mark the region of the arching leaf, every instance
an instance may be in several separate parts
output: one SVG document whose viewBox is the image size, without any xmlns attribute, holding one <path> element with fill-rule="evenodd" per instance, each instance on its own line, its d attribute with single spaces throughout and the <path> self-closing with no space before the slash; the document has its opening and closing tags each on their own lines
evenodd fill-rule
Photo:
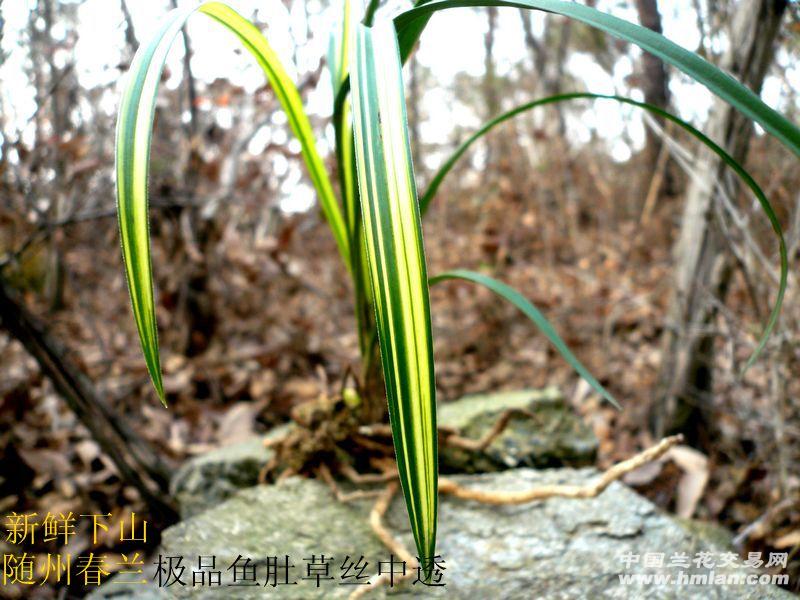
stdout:
<svg viewBox="0 0 800 600">
<path fill-rule="evenodd" d="M 550 341 L 556 349 L 584 380 L 599 394 L 617 408 L 621 408 L 616 400 L 597 380 L 572 352 L 543 314 L 529 301 L 516 290 L 504 283 L 483 274 L 467 270 L 451 270 L 430 278 L 431 285 L 448 280 L 460 279 L 484 286 L 512 304 L 525 314 Z"/>
<path fill-rule="evenodd" d="M 133 311 L 148 371 L 161 401 L 165 403 L 159 355 L 150 248 L 148 212 L 148 177 L 150 148 L 157 90 L 168 51 L 189 16 L 197 9 L 231 30 L 255 57 L 265 73 L 287 115 L 290 126 L 300 142 L 302 154 L 320 201 L 323 212 L 329 223 L 341 255 L 349 268 L 349 246 L 343 219 L 323 163 L 316 149 L 311 127 L 303 108 L 299 92 L 283 68 L 277 55 L 257 28 L 230 8 L 219 2 L 206 2 L 197 7 L 177 9 L 170 12 L 150 40 L 139 48 L 131 66 L 119 109 L 116 137 L 116 184 L 118 213 L 122 250 Z"/>
<path fill-rule="evenodd" d="M 788 277 L 788 258 L 786 245 L 781 226 L 776 214 L 764 192 L 744 167 L 720 146 L 699 130 L 678 117 L 656 106 L 621 96 L 577 92 L 556 95 L 523 104 L 490 120 L 464 141 L 448 158 L 433 177 L 426 191 L 420 200 L 420 212 L 424 214 L 442 182 L 454 165 L 472 144 L 500 124 L 522 113 L 544 105 L 579 99 L 598 99 L 611 100 L 644 109 L 672 122 L 697 139 L 714 153 L 737 174 L 742 181 L 754 194 L 778 239 L 779 249 L 780 273 L 778 293 L 764 329 L 755 348 L 744 367 L 743 372 L 747 370 L 757 359 L 763 350 L 777 322 L 784 299 Z"/>
</svg>

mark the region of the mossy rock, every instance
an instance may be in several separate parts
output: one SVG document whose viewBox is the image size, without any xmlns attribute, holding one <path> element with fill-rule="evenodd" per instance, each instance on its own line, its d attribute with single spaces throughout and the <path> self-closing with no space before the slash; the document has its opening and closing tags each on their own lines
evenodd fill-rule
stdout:
<svg viewBox="0 0 800 600">
<path fill-rule="evenodd" d="M 526 390 L 469 396 L 456 401 L 440 405 L 437 416 L 439 425 L 456 429 L 464 437 L 479 439 L 489 431 L 501 415 L 508 409 L 526 409 L 536 417 L 514 416 L 504 431 L 484 450 L 473 451 L 444 445 L 440 450 L 440 467 L 443 473 L 472 473 L 491 472 L 520 467 L 548 468 L 570 466 L 587 466 L 593 464 L 596 457 L 598 442 L 592 431 L 570 408 L 557 388 L 551 387 L 540 390 Z"/>
</svg>

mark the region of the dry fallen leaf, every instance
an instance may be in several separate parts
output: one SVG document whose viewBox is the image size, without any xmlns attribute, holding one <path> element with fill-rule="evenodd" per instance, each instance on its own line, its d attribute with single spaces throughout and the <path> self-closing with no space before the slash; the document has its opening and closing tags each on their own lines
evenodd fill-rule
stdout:
<svg viewBox="0 0 800 600">
<path fill-rule="evenodd" d="M 663 466 L 663 461 L 652 461 L 626 474 L 623 478 L 625 484 L 635 487 L 641 487 L 651 483 L 658 477 L 662 470 Z"/>
<path fill-rule="evenodd" d="M 709 476 L 708 458 L 697 450 L 687 446 L 675 446 L 666 455 L 684 471 L 680 479 L 678 485 L 676 503 L 676 515 L 687 518 L 692 517 L 704 492 Z"/>
<path fill-rule="evenodd" d="M 217 439 L 220 445 L 224 446 L 242 441 L 255 435 L 255 420 L 260 411 L 266 406 L 266 402 L 262 401 L 260 402 L 239 402 L 235 404 L 224 414 L 220 420 L 217 432 Z"/>
<path fill-rule="evenodd" d="M 779 550 L 789 548 L 800 545 L 800 529 L 797 529 L 786 534 L 782 535 L 771 542 L 772 546 Z"/>
<path fill-rule="evenodd" d="M 53 478 L 70 474 L 72 472 L 72 468 L 68 459 L 62 452 L 48 449 L 29 449 L 19 448 L 18 452 L 24 461 L 40 476 L 47 476 Z"/>
</svg>

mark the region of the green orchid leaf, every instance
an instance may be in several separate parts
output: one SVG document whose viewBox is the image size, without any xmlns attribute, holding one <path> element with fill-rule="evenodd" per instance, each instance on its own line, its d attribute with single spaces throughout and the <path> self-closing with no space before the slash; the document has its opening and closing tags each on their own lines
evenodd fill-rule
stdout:
<svg viewBox="0 0 800 600">
<path fill-rule="evenodd" d="M 656 106 L 621 96 L 578 92 L 556 95 L 536 100 L 516 107 L 490 120 L 464 141 L 446 160 L 433 177 L 426 191 L 420 199 L 420 211 L 424 215 L 443 180 L 459 159 L 471 145 L 500 124 L 522 113 L 544 105 L 578 99 L 611 100 L 646 110 L 672 122 L 697 139 L 719 157 L 727 166 L 731 168 L 756 197 L 778 240 L 780 268 L 779 288 L 774 304 L 761 335 L 743 370 L 748 370 L 760 355 L 777 323 L 784 299 L 788 278 L 788 256 L 785 240 L 779 220 L 771 204 L 763 191 L 746 169 L 720 146 L 699 130 L 678 117 Z"/>
<path fill-rule="evenodd" d="M 116 136 L 116 180 L 117 204 L 122 250 L 133 311 L 148 371 L 161 401 L 166 404 L 160 365 L 149 236 L 148 205 L 148 180 L 149 158 L 157 90 L 169 49 L 189 16 L 198 10 L 228 28 L 254 56 L 264 71 L 287 117 L 292 130 L 300 142 L 302 154 L 313 184 L 319 196 L 322 210 L 329 223 L 341 255 L 349 268 L 349 243 L 343 219 L 322 160 L 316 148 L 310 123 L 304 111 L 298 90 L 283 68 L 277 55 L 257 28 L 230 8 L 219 2 L 204 2 L 199 7 L 171 10 L 151 39 L 140 47 L 134 58 L 120 104 Z"/>
<path fill-rule="evenodd" d="M 436 410 L 429 294 L 421 225 L 409 142 L 401 65 L 394 28 L 388 21 L 369 28 L 358 23 L 354 28 L 351 92 L 355 138 L 355 151 L 366 248 L 391 424 L 399 474 L 414 537 L 423 568 L 429 576 L 435 549 L 438 495 Z"/>
<path fill-rule="evenodd" d="M 484 286 L 512 304 L 525 314 L 550 341 L 556 349 L 582 378 L 599 394 L 617 408 L 621 408 L 616 400 L 597 380 L 572 352 L 543 314 L 519 292 L 506 284 L 481 273 L 467 270 L 452 270 L 440 274 L 430 279 L 431 286 L 444 281 L 457 279 L 471 282 Z"/>
</svg>

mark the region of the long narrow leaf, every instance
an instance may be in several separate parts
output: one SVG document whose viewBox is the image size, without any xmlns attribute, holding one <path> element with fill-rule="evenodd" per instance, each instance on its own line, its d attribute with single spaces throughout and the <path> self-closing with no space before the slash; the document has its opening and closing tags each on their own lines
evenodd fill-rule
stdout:
<svg viewBox="0 0 800 600">
<path fill-rule="evenodd" d="M 775 302 L 759 340 L 744 368 L 743 373 L 755 362 L 763 350 L 777 322 L 782 306 L 787 285 L 788 273 L 788 258 L 786 245 L 781 226 L 776 214 L 764 192 L 745 168 L 720 146 L 703 133 L 688 123 L 667 111 L 647 103 L 620 96 L 578 92 L 555 95 L 521 105 L 490 120 L 464 141 L 443 164 L 432 179 L 425 193 L 420 200 L 420 210 L 423 216 L 443 180 L 458 160 L 472 144 L 498 125 L 524 112 L 544 105 L 577 99 L 602 99 L 615 101 L 647 110 L 674 123 L 694 137 L 713 152 L 728 166 L 735 172 L 756 197 L 778 239 L 779 247 L 780 272 L 779 287 Z"/>
<path fill-rule="evenodd" d="M 550 341 L 556 349 L 582 378 L 599 394 L 617 408 L 621 408 L 616 400 L 596 379 L 572 352 L 543 314 L 529 301 L 516 290 L 504 283 L 483 274 L 467 270 L 451 270 L 430 278 L 431 285 L 448 280 L 459 279 L 482 285 L 511 303 L 524 313 Z"/>
<path fill-rule="evenodd" d="M 350 31 L 349 29 L 351 20 L 350 15 L 350 0 L 342 0 L 341 12 L 340 16 L 337 20 L 335 28 L 331 33 L 327 57 L 334 97 L 338 94 L 341 86 L 347 77 L 348 71 Z"/>
<path fill-rule="evenodd" d="M 438 11 L 460 7 L 483 7 L 492 6 L 531 9 L 563 15 L 579 21 L 626 41 L 633 43 L 679 69 L 739 110 L 777 138 L 800 157 L 800 128 L 761 101 L 759 97 L 732 77 L 696 54 L 685 49 L 652 30 L 575 2 L 559 0 L 422 0 L 413 7 L 394 18 L 403 59 L 407 57 L 431 16 Z"/>
<path fill-rule="evenodd" d="M 368 278 L 368 260 L 365 251 L 360 202 L 356 179 L 355 155 L 350 100 L 345 93 L 342 105 L 334 105 L 333 121 L 336 141 L 337 166 L 344 216 L 349 238 L 354 294 L 354 304 L 364 378 L 370 374 L 373 361 L 374 349 L 377 339 L 373 319 L 374 312 Z M 349 69 L 351 34 L 351 26 L 355 19 L 351 12 L 351 0 L 343 0 L 340 23 L 332 35 L 328 58 L 331 69 L 334 97 L 337 98 L 341 88 L 346 84 L 349 91 Z"/>
<path fill-rule="evenodd" d="M 358 24 L 354 29 L 352 72 L 352 94 L 357 170 L 370 275 L 392 431 L 399 473 L 414 537 L 422 565 L 428 575 L 434 554 L 437 516 L 437 441 L 432 340 L 427 277 L 421 225 L 409 145 L 401 66 L 394 28 L 389 22 L 383 22 L 371 28 Z"/>
<path fill-rule="evenodd" d="M 348 231 L 351 255 L 351 260 L 358 261 L 356 246 L 361 241 L 353 237 L 361 235 L 358 213 L 359 209 L 355 180 L 355 173 L 352 124 L 349 101 L 344 97 L 342 105 L 334 110 L 333 119 L 336 140 L 337 168 L 344 212 L 344 218 Z M 332 34 L 328 55 L 328 61 L 331 74 L 334 99 L 338 96 L 341 88 L 348 79 L 350 47 L 351 5 L 350 0 L 343 0 L 339 25 Z M 357 272 L 357 265 L 353 264 L 352 272 Z"/>
<path fill-rule="evenodd" d="M 134 58 L 119 109 L 116 137 L 116 163 L 117 203 L 122 249 L 132 306 L 148 371 L 161 401 L 165 402 L 160 366 L 151 265 L 148 214 L 148 181 L 149 157 L 156 96 L 161 75 L 168 52 L 176 36 L 188 18 L 195 10 L 199 10 L 231 30 L 255 57 L 265 73 L 287 115 L 290 126 L 300 142 L 302 154 L 319 197 L 322 210 L 329 223 L 341 255 L 349 267 L 349 244 L 342 216 L 323 163 L 315 147 L 312 129 L 303 108 L 299 92 L 283 68 L 278 57 L 256 27 L 221 2 L 206 2 L 197 7 L 172 10 L 151 39 L 140 47 Z"/>
</svg>

